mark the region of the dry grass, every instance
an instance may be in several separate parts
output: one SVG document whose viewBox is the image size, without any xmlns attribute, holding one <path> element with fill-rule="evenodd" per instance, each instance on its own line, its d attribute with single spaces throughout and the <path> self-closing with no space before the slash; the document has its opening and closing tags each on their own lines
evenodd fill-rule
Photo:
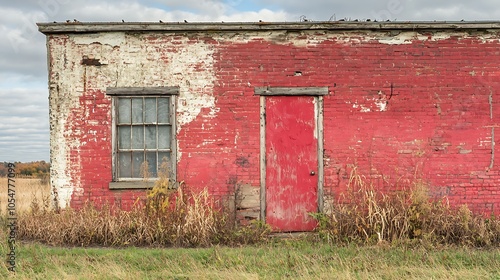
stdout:
<svg viewBox="0 0 500 280">
<path fill-rule="evenodd" d="M 16 204 L 17 211 L 22 212 L 29 210 L 31 205 L 34 201 L 41 204 L 48 204 L 50 195 L 50 186 L 46 179 L 43 183 L 41 179 L 25 179 L 15 178 L 14 186 L 15 186 Z M 5 214 L 7 206 L 7 194 L 8 178 L 0 178 L 0 214 Z"/>
<path fill-rule="evenodd" d="M 228 245 L 251 244 L 267 240 L 269 229 L 264 223 L 257 222 L 247 226 L 236 227 L 233 214 L 223 202 L 214 200 L 206 190 L 194 194 L 181 184 L 172 182 L 168 178 L 160 181 L 148 194 L 146 199 L 137 203 L 135 208 L 130 211 L 123 211 L 108 204 L 98 209 L 90 204 L 79 210 L 69 209 L 58 212 L 51 210 L 48 206 L 49 185 L 39 185 L 39 180 L 31 179 L 16 180 L 16 191 L 19 214 L 19 238 L 26 240 L 34 240 L 55 245 L 87 246 L 91 245 L 106 246 L 162 246 L 203 247 L 219 244 Z M 352 172 L 348 192 L 324 214 L 311 214 L 319 221 L 318 232 L 326 241 L 338 244 L 354 243 L 359 244 L 416 244 L 428 246 L 445 245 L 455 245 L 471 247 L 491 247 L 500 245 L 500 221 L 495 217 L 486 217 L 474 214 L 465 206 L 454 208 L 450 207 L 445 198 L 439 200 L 431 199 L 428 194 L 427 186 L 418 180 L 398 188 L 403 190 L 386 193 L 378 191 L 361 176 Z M 2 208 L 5 208 L 6 193 L 1 196 Z"/>
<path fill-rule="evenodd" d="M 218 244 L 231 245 L 255 243 L 264 239 L 269 231 L 265 225 L 259 223 L 244 227 L 236 227 L 233 217 L 220 202 L 212 199 L 206 190 L 198 193 L 191 193 L 182 186 L 173 191 L 170 186 L 157 184 L 149 193 L 144 203 L 139 203 L 130 211 L 125 211 L 107 204 L 99 209 L 90 204 L 78 210 L 67 209 L 56 212 L 46 207 L 42 207 L 38 204 L 32 204 L 31 210 L 20 215 L 18 220 L 19 224 L 18 233 L 19 238 L 25 240 L 33 240 L 53 245 L 72 246 L 163 246 L 204 247 Z"/>
<path fill-rule="evenodd" d="M 312 214 L 319 222 L 319 233 L 330 242 L 345 243 L 382 244 L 415 242 L 431 246 L 440 245 L 455 245 L 480 247 L 500 245 L 500 221 L 495 217 L 488 218 L 473 213 L 464 205 L 457 209 L 450 207 L 445 197 L 438 200 L 429 198 L 427 186 L 422 182 L 417 180 L 405 186 L 399 191 L 393 191 L 386 193 L 377 190 L 363 177 L 354 171 L 351 175 L 349 186 L 349 192 L 340 198 L 338 202 L 330 208 L 327 214 Z"/>
<path fill-rule="evenodd" d="M 58 211 L 53 210 L 46 204 L 40 204 L 38 200 L 31 204 L 30 211 L 22 212 L 18 219 L 18 235 L 20 239 L 29 240 L 34 240 L 54 245 L 70 246 L 166 246 L 203 247 L 222 244 L 227 245 L 248 244 L 257 242 L 266 238 L 269 228 L 261 222 L 242 227 L 236 227 L 234 216 L 224 202 L 211 197 L 206 189 L 200 192 L 190 192 L 188 188 L 180 182 L 175 182 L 169 178 L 168 165 L 165 160 L 159 173 L 159 178 L 152 189 L 148 191 L 145 199 L 137 201 L 132 210 L 126 211 L 112 205 L 107 205 L 97 208 L 91 204 L 87 204 L 81 209 L 66 209 Z M 146 181 L 149 177 L 147 163 L 143 165 L 143 176 Z"/>
</svg>

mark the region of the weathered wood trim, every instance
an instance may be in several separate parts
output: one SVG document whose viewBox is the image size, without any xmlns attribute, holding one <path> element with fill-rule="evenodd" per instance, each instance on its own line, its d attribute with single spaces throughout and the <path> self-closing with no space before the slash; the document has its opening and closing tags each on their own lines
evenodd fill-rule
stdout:
<svg viewBox="0 0 500 280">
<path fill-rule="evenodd" d="M 109 189 L 149 189 L 153 187 L 155 183 L 152 181 L 144 182 L 146 181 L 120 181 L 116 182 L 110 182 L 109 185 Z"/>
<path fill-rule="evenodd" d="M 265 113 L 266 107 L 266 96 L 260 96 L 260 217 L 263 222 L 267 221 L 266 220 L 266 134 L 266 117 Z"/>
<path fill-rule="evenodd" d="M 318 212 L 322 213 L 324 210 L 324 161 L 324 140 L 323 136 L 324 132 L 323 113 L 323 97 L 321 96 L 316 97 L 317 114 L 317 118 L 318 152 L 318 188 L 317 186 L 318 191 L 317 196 L 318 194 Z"/>
<path fill-rule="evenodd" d="M 172 86 L 170 87 L 108 87 L 106 90 L 106 94 L 112 96 L 122 96 L 143 95 L 179 95 L 179 86 Z"/>
<path fill-rule="evenodd" d="M 313 96 L 328 95 L 328 87 L 256 87 L 254 90 L 255 95 L 273 96 L 280 95 L 300 96 L 301 95 Z"/>
<path fill-rule="evenodd" d="M 171 145 L 170 143 L 171 151 L 170 158 L 171 162 L 170 166 L 172 175 L 175 180 L 175 182 L 179 182 L 177 180 L 177 163 L 178 165 L 177 158 L 177 136 L 176 117 L 177 97 L 174 95 L 170 97 L 170 112 L 171 134 Z"/>
<path fill-rule="evenodd" d="M 118 174 L 117 169 L 118 164 L 117 163 L 117 151 L 116 153 L 118 139 L 117 134 L 116 122 L 117 116 L 116 106 L 117 106 L 116 102 L 116 98 L 111 98 L 111 117 L 112 121 L 111 134 L 112 150 L 111 154 L 112 158 L 112 180 L 116 180 Z"/>
<path fill-rule="evenodd" d="M 116 98 L 112 98 L 111 114 L 112 116 L 112 125 L 111 129 L 112 133 L 112 154 L 111 152 L 112 160 L 112 182 L 109 183 L 109 189 L 132 189 L 151 188 L 154 184 L 154 182 L 133 181 L 118 181 L 117 158 L 117 149 L 118 141 L 116 125 L 117 114 L 116 113 Z M 177 140 L 176 115 L 177 99 L 175 95 L 170 96 L 170 122 L 172 134 L 171 133 L 170 154 L 171 158 L 170 170 L 177 183 Z M 141 94 L 123 94 L 111 95 L 114 96 L 141 95 Z M 146 93 L 152 88 L 144 88 Z M 145 93 L 144 95 L 159 95 L 155 94 Z M 117 90 L 122 88 L 113 88 Z"/>
<path fill-rule="evenodd" d="M 193 23 L 175 22 L 162 23 L 158 22 L 132 22 L 128 23 L 116 22 L 85 22 L 37 23 L 39 31 L 45 34 L 66 33 L 84 33 L 107 32 L 146 32 L 150 31 L 177 32 L 181 32 L 198 31 L 202 32 L 211 31 L 254 31 L 285 30 L 295 31 L 306 30 L 371 30 L 375 31 L 380 30 L 409 30 L 413 31 L 432 30 L 477 30 L 500 29 L 500 21 L 467 21 L 462 22 L 450 21 L 449 22 L 443 21 L 439 22 L 431 21 L 396 22 L 354 21 L 310 21 L 308 22 L 242 22 L 218 23 L 212 22 L 208 23 L 202 22 Z"/>
</svg>

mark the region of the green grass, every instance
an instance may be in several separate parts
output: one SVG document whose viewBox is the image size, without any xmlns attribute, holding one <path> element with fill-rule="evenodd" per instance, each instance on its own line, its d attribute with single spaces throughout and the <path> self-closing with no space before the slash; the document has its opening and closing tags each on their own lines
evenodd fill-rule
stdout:
<svg viewBox="0 0 500 280">
<path fill-rule="evenodd" d="M 21 244 L 17 251 L 18 263 L 15 279 L 500 279 L 500 249 L 481 250 L 450 247 L 430 250 L 420 246 L 411 249 L 403 246 L 392 247 L 386 246 L 348 246 L 338 247 L 322 242 L 307 240 L 278 240 L 259 245 L 233 248 L 227 247 L 195 248 L 143 248 L 129 247 L 121 249 L 111 248 L 73 248 L 51 247 L 34 243 Z M 2 262 L 0 270 L 0 278 L 13 276 Z M 2 244 L 0 253 L 6 255 L 6 244 Z"/>
</svg>

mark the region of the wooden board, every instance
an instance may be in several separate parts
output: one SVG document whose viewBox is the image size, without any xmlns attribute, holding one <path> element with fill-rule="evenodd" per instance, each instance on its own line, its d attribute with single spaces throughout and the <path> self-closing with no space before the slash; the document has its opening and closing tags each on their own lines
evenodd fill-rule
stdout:
<svg viewBox="0 0 500 280">
<path fill-rule="evenodd" d="M 314 97 L 302 96 L 268 96 L 266 100 L 266 222 L 276 231 L 312 231 L 316 225 L 315 220 L 310 217 L 309 213 L 318 211 L 317 203 L 318 167 L 318 142 L 315 136 L 316 125 Z"/>
</svg>

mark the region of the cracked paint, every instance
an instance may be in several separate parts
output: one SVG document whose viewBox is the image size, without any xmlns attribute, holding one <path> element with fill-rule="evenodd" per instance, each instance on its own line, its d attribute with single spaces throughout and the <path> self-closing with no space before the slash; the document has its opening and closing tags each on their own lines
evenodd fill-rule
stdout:
<svg viewBox="0 0 500 280">
<path fill-rule="evenodd" d="M 111 98 L 106 95 L 106 87 L 146 87 L 179 86 L 179 94 L 176 98 L 177 150 L 178 154 L 177 179 L 196 189 L 207 187 L 218 196 L 230 195 L 236 185 L 242 183 L 258 190 L 260 166 L 265 166 L 265 161 L 260 159 L 260 100 L 268 97 L 255 97 L 253 87 L 329 87 L 329 94 L 321 98 L 322 113 L 314 103 L 313 119 L 317 122 L 319 113 L 324 127 L 320 136 L 315 126 L 310 134 L 312 140 L 323 139 L 324 147 L 318 147 L 326 156 L 323 178 L 326 202 L 343 192 L 348 181 L 350 168 L 355 166 L 369 178 L 376 179 L 383 174 L 414 175 L 417 167 L 423 179 L 437 189 L 446 185 L 452 206 L 467 202 L 474 211 L 496 211 L 499 199 L 497 185 L 499 170 L 495 164 L 495 120 L 499 110 L 495 105 L 498 88 L 493 77 L 497 76 L 499 32 L 496 27 L 490 30 L 382 31 L 365 30 L 349 31 L 302 30 L 210 31 L 181 32 L 173 31 L 116 32 L 52 34 L 48 36 L 51 145 L 51 183 L 62 207 L 70 204 L 78 206 L 86 200 L 114 202 L 135 201 L 134 195 L 144 194 L 144 190 L 109 190 L 108 185 L 111 180 Z M 268 170 L 269 180 L 291 180 L 283 185 L 287 189 L 303 179 L 299 171 L 284 167 L 278 171 Z M 290 209 L 290 219 L 317 208 L 307 208 L 280 203 L 287 199 L 279 197 L 275 209 L 281 218 Z M 283 156 L 280 160 L 284 164 L 294 160 L 304 161 L 305 153 L 298 153 L 292 157 Z M 304 192 L 302 196 L 295 197 L 298 202 L 312 197 L 311 202 L 316 203 L 319 199 Z M 266 161 L 277 161 L 275 152 L 268 151 Z M 302 133 L 287 136 L 286 142 L 297 139 Z M 268 129 L 285 129 L 283 125 L 269 125 Z M 391 100 L 394 81 L 397 91 Z M 291 124 L 311 125 L 310 121 Z M 265 217 L 265 209 L 256 211 Z M 282 152 L 293 150 L 282 147 Z"/>
<path fill-rule="evenodd" d="M 183 126 L 193 121 L 201 112 L 204 107 L 209 109 L 207 116 L 213 119 L 219 111 L 215 104 L 215 99 L 212 93 L 215 77 L 212 45 L 203 41 L 192 41 L 187 38 L 166 41 L 162 35 L 156 38 L 148 36 L 130 35 L 120 32 L 82 35 L 53 35 L 48 43 L 51 67 L 49 75 L 50 93 L 51 156 L 52 167 L 51 180 L 59 199 L 59 206 L 65 207 L 71 199 L 74 191 L 76 195 L 83 193 L 79 168 L 81 164 L 80 150 L 90 142 L 100 141 L 95 130 L 82 131 L 74 124 L 84 122 L 91 126 L 95 115 L 95 99 L 83 101 L 91 110 L 82 110 L 80 100 L 89 89 L 105 92 L 107 87 L 181 86 L 178 98 L 177 111 L 177 131 L 182 130 Z M 82 58 L 100 63 L 81 64 Z M 178 148 L 178 161 L 182 156 L 182 150 Z M 86 135 L 88 140 L 82 141 L 82 135 Z M 151 48 L 151 43 L 158 48 Z"/>
</svg>

